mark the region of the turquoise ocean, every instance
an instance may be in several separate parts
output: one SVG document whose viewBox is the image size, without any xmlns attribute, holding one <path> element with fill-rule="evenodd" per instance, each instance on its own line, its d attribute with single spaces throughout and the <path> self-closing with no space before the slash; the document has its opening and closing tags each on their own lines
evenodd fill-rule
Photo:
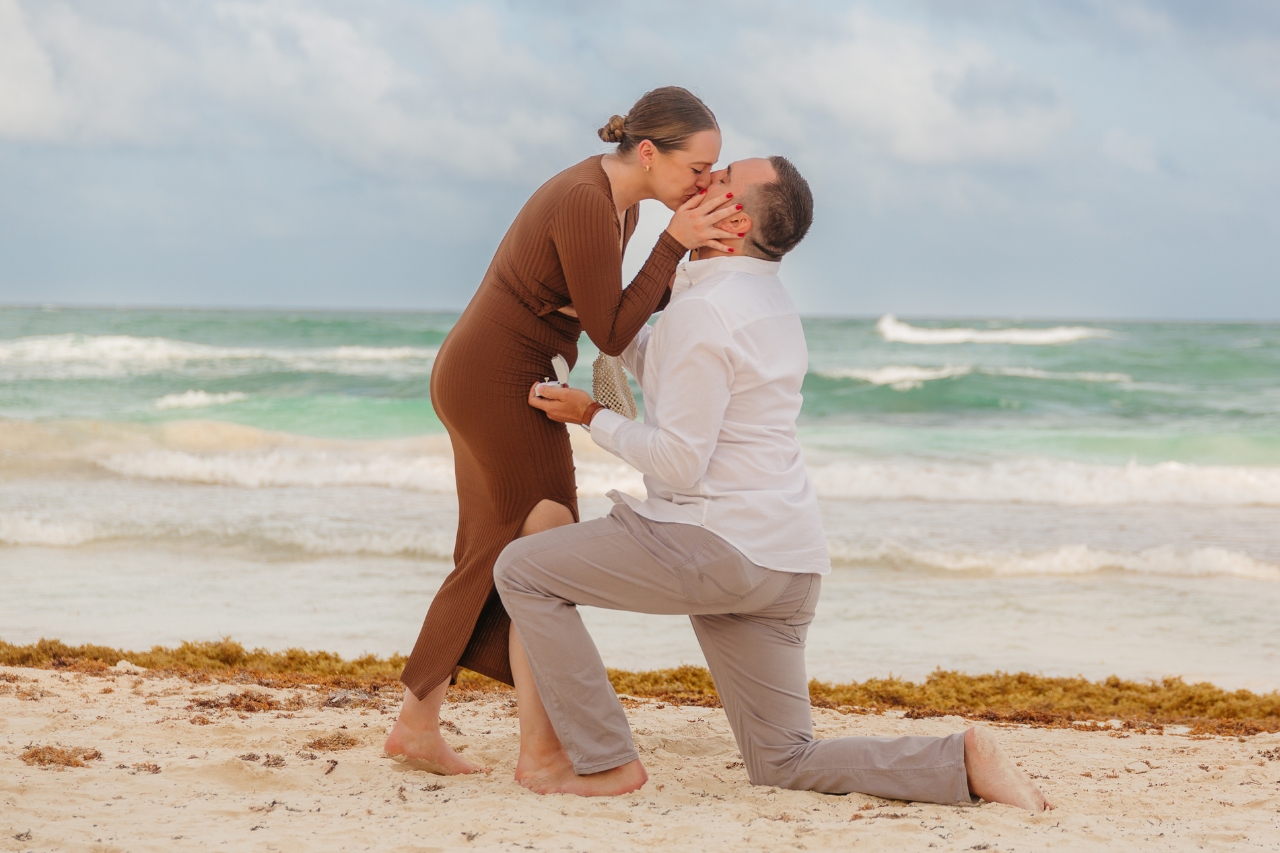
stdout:
<svg viewBox="0 0 1280 853">
<path fill-rule="evenodd" d="M 806 319 L 810 356 L 800 434 L 821 501 L 834 564 L 809 641 L 811 674 L 837 680 L 892 673 L 919 678 L 938 666 L 974 672 L 1005 670 L 1143 678 L 1177 675 L 1260 690 L 1280 685 L 1280 325 L 919 319 Z M 457 514 L 449 443 L 428 399 L 433 358 L 457 314 L 0 307 L 0 639 L 24 643 L 43 637 L 135 647 L 228 635 L 251 645 L 387 654 L 410 649 L 432 594 L 449 569 Z M 598 643 L 610 665 L 640 669 L 702 660 L 687 623 L 679 618 L 587 613 Z M 640 477 L 574 432 L 583 518 L 607 513 L 611 488 L 642 494 Z M 574 384 L 587 384 L 594 351 L 585 338 Z"/>
</svg>

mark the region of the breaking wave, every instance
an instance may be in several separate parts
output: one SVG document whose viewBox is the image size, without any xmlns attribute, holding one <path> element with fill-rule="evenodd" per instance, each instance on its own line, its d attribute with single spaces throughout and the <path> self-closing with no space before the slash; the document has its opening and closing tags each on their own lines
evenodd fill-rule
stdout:
<svg viewBox="0 0 1280 853">
<path fill-rule="evenodd" d="M 281 448 L 260 452 L 203 454 L 176 450 L 157 450 L 114 454 L 96 462 L 98 466 L 119 475 L 153 480 L 260 488 L 269 487 L 323 487 L 370 486 L 449 494 L 455 491 L 454 465 L 449 456 L 304 450 Z M 643 478 L 627 465 L 579 461 L 575 467 L 579 494 L 600 496 L 615 488 L 643 494 Z"/>
<path fill-rule="evenodd" d="M 877 321 L 876 329 L 885 341 L 912 344 L 973 344 L 1058 345 L 1072 343 L 1086 339 L 1111 337 L 1113 333 L 1104 329 L 1076 326 L 1064 326 L 1040 328 L 977 329 L 960 327 L 944 328 L 925 328 L 912 326 L 899 320 L 892 314 L 886 314 Z"/>
<path fill-rule="evenodd" d="M 1099 465 L 1060 460 L 1030 458 L 979 464 L 929 462 L 909 459 L 840 461 L 809 466 L 818 493 L 822 498 L 1017 503 L 1092 506 L 1151 504 L 1242 506 L 1257 505 L 1280 506 L 1280 467 L 1202 466 L 1171 462 L 1148 465 Z M 96 460 L 97 466 L 123 476 L 153 480 L 250 487 L 317 487 L 374 486 L 437 493 L 455 492 L 453 460 L 446 455 L 277 448 L 251 452 L 198 453 L 181 450 L 153 450 L 115 454 Z M 578 460 L 576 474 L 580 495 L 603 495 L 613 488 L 643 495 L 642 475 L 624 464 Z"/>
<path fill-rule="evenodd" d="M 1129 375 L 1121 373 L 1087 372 L 1054 372 L 1034 368 L 1002 367 L 976 367 L 968 365 L 947 365 L 940 367 L 927 367 L 908 365 L 891 365 L 877 368 L 842 368 L 818 371 L 818 375 L 833 379 L 852 379 L 878 386 L 887 386 L 896 391 L 908 391 L 923 387 L 925 382 L 961 377 L 973 374 L 992 376 L 1068 382 L 1105 383 L 1127 383 L 1133 381 Z"/>
<path fill-rule="evenodd" d="M 443 493 L 455 491 L 452 460 L 442 456 L 419 456 L 395 454 L 367 454 L 285 449 L 262 452 L 202 454 L 176 450 L 160 450 L 115 454 L 98 461 L 98 465 L 116 474 L 147 479 L 256 488 L 287 486 L 319 487 L 334 486 L 377 486 Z"/>
<path fill-rule="evenodd" d="M 345 346 L 321 348 L 273 348 L 214 346 L 156 337 L 147 338 L 121 335 L 86 336 L 78 333 L 27 337 L 0 342 L 0 378 L 12 380 L 51 379 L 100 379 L 181 371 L 211 375 L 236 375 L 274 371 L 330 373 L 349 375 L 408 375 L 429 373 L 436 352 L 434 348 Z"/>
<path fill-rule="evenodd" d="M 157 410 L 188 409 L 203 408 L 224 405 L 245 400 L 249 396 L 242 392 L 211 393 L 200 390 L 189 390 L 185 392 L 165 395 L 155 400 L 153 405 Z"/>
<path fill-rule="evenodd" d="M 278 519 L 249 514 L 233 517 L 220 513 L 204 519 L 183 512 L 165 517 L 100 518 L 92 521 L 75 518 L 38 518 L 28 514 L 0 513 L 0 545 L 69 548 L 121 541 L 184 542 L 208 546 L 291 551 L 314 556 L 349 556 L 364 555 L 451 560 L 454 546 L 453 519 L 444 524 L 413 524 L 393 520 L 352 523 L 339 515 Z M 914 547 L 890 540 L 871 546 L 845 543 L 836 535 L 830 542 L 832 561 L 838 565 L 1015 576 L 1079 576 L 1111 571 L 1179 577 L 1232 577 L 1280 583 L 1280 567 L 1226 547 L 1182 548 L 1163 546 L 1129 552 L 1092 548 L 1082 543 L 1044 549 L 951 551 Z"/>
<path fill-rule="evenodd" d="M 1153 504 L 1241 506 L 1256 505 L 1280 506 L 1280 467 L 1212 466 L 1165 462 L 1152 465 L 1098 465 L 1061 460 L 1029 458 L 981 464 L 948 463 L 905 460 L 842 461 L 809 467 L 819 495 L 827 498 L 1028 503 L 1091 506 Z"/>
<path fill-rule="evenodd" d="M 819 371 L 819 375 L 833 379 L 853 379 L 879 386 L 888 386 L 894 390 L 905 391 L 922 387 L 925 382 L 968 375 L 974 370 L 968 366 L 947 366 L 936 368 L 909 366 L 888 366 L 868 369 L 849 368 Z"/>
<path fill-rule="evenodd" d="M 93 525 L 82 521 L 51 521 L 24 515 L 2 514 L 0 518 L 0 544 L 13 545 L 34 545 L 60 547 L 72 547 L 84 544 L 101 538 Z"/>
<path fill-rule="evenodd" d="M 831 548 L 833 561 L 849 565 L 933 570 L 953 572 L 976 572 L 1014 576 L 1040 575 L 1051 576 L 1087 575 L 1105 571 L 1126 571 L 1140 574 L 1191 577 L 1223 576 L 1275 582 L 1280 581 L 1280 566 L 1258 560 L 1247 554 L 1221 548 L 1181 549 L 1165 546 L 1130 552 L 1096 550 L 1080 543 L 1047 550 L 1012 551 L 991 550 L 968 553 L 957 553 L 909 547 L 895 542 L 885 542 L 874 548 L 841 546 L 833 542 Z"/>
<path fill-rule="evenodd" d="M 120 541 L 171 542 L 195 542 L 216 546 L 294 551 L 316 556 L 352 556 L 356 555 L 401 556 L 446 560 L 453 556 L 454 530 L 415 526 L 343 526 L 332 523 L 332 519 L 316 518 L 312 524 L 269 523 L 253 517 L 234 521 L 218 518 L 205 522 L 192 518 L 124 521 L 41 519 L 18 515 L 0 514 L 0 545 L 66 548 Z"/>
</svg>

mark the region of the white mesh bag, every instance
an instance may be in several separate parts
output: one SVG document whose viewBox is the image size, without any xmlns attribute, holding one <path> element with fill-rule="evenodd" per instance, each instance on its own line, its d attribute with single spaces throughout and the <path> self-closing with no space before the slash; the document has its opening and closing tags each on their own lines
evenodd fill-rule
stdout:
<svg viewBox="0 0 1280 853">
<path fill-rule="evenodd" d="M 637 406 L 626 376 L 625 370 L 620 359 L 601 353 L 593 363 L 593 396 L 601 405 L 634 421 L 638 413 Z"/>
</svg>

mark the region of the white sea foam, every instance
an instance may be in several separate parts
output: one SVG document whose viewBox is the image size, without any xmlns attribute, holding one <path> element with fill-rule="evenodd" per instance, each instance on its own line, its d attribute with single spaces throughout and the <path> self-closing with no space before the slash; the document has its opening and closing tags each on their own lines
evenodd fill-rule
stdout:
<svg viewBox="0 0 1280 853">
<path fill-rule="evenodd" d="M 147 338 L 118 335 L 90 336 L 75 334 L 59 334 L 0 341 L 0 378 L 13 380 L 46 379 L 109 378 L 180 371 L 219 375 L 278 370 L 289 372 L 324 372 L 349 375 L 408 375 L 428 373 L 437 350 L 430 348 L 345 346 L 321 348 L 273 348 L 214 346 L 156 337 Z"/>
<path fill-rule="evenodd" d="M 262 548 L 283 548 L 315 555 L 357 555 L 406 556 L 442 560 L 451 559 L 454 546 L 454 531 L 418 526 L 339 525 L 330 518 L 315 518 L 301 524 L 264 523 L 262 519 L 250 517 L 229 521 L 225 518 L 98 519 L 94 521 L 62 518 L 38 518 L 0 513 L 0 545 L 69 548 L 115 541 L 197 541 L 205 545 Z"/>
<path fill-rule="evenodd" d="M 932 367 L 909 365 L 891 365 L 877 368 L 840 368 L 819 371 L 819 375 L 834 379 L 853 379 L 879 386 L 887 386 L 897 391 L 907 391 L 920 388 L 927 382 L 966 376 L 972 374 L 1068 382 L 1109 383 L 1126 383 L 1132 381 L 1131 376 L 1121 373 L 1083 372 L 1055 372 L 1032 368 L 1010 367 L 977 367 L 969 365 L 947 365 L 940 367 Z"/>
<path fill-rule="evenodd" d="M 455 531 L 398 528 L 394 530 L 344 531 L 305 529 L 273 530 L 261 536 L 273 545 L 293 546 L 313 555 L 357 555 L 406 556 L 448 561 L 452 559 L 455 545 Z"/>
<path fill-rule="evenodd" d="M 55 521 L 33 517 L 27 514 L 9 514 L 0 514 L 0 544 L 14 545 L 65 547 L 76 547 L 102 537 L 92 524 L 78 520 Z"/>
<path fill-rule="evenodd" d="M 211 547 L 281 549 L 319 556 L 394 556 L 450 561 L 455 543 L 452 517 L 443 524 L 415 524 L 402 520 L 354 519 L 345 514 L 280 519 L 264 518 L 257 514 L 194 516 L 179 511 L 162 517 L 124 518 L 108 513 L 91 521 L 63 516 L 40 518 L 27 514 L 0 513 L 0 545 L 74 548 L 107 542 L 185 542 Z M 942 550 L 887 541 L 871 546 L 842 542 L 839 535 L 831 536 L 831 555 L 835 564 L 1015 576 L 1076 576 L 1116 570 L 1146 575 L 1185 577 L 1233 577 L 1280 583 L 1280 567 L 1227 547 L 1181 548 L 1162 546 L 1130 552 L 1092 548 L 1081 543 L 1049 548 Z"/>
<path fill-rule="evenodd" d="M 211 393 L 200 390 L 189 390 L 185 392 L 165 395 L 154 401 L 153 406 L 159 410 L 182 409 L 192 409 L 218 406 L 245 400 L 249 396 L 242 392 Z"/>
<path fill-rule="evenodd" d="M 143 479 L 255 488 L 371 486 L 448 494 L 456 491 L 452 458 L 442 455 L 414 455 L 398 453 L 319 451 L 279 448 L 257 452 L 203 454 L 176 450 L 157 450 L 113 454 L 96 462 L 100 467 L 117 474 Z M 580 461 L 576 468 L 579 494 L 601 496 L 613 488 L 643 494 L 643 477 L 627 465 Z"/>
<path fill-rule="evenodd" d="M 932 462 L 912 459 L 848 460 L 809 465 L 818 494 L 824 499 L 913 500 L 1111 506 L 1153 504 L 1241 506 L 1257 505 L 1280 506 L 1280 467 L 1201 466 L 1170 462 L 1148 465 L 1101 465 L 1042 458 L 1023 458 L 985 464 Z M 95 461 L 100 467 L 123 476 L 154 480 L 250 487 L 312 487 L 373 486 L 445 494 L 454 493 L 453 461 L 448 455 L 366 451 L 318 451 L 278 447 L 267 451 L 199 453 L 167 449 L 113 454 Z M 579 460 L 576 471 L 579 494 L 599 496 L 613 489 L 644 495 L 643 477 L 627 465 Z"/>
<path fill-rule="evenodd" d="M 1015 576 L 1040 575 L 1071 576 L 1118 570 L 1148 575 L 1195 577 L 1221 576 L 1280 582 L 1280 566 L 1258 560 L 1248 554 L 1221 548 L 1180 549 L 1165 545 L 1134 552 L 1096 550 L 1080 543 L 1043 550 L 989 550 L 966 553 L 914 548 L 890 541 L 873 548 L 848 546 L 832 542 L 832 559 L 838 563 L 963 572 L 977 572 Z"/>
<path fill-rule="evenodd" d="M 1102 383 L 1125 383 L 1132 382 L 1132 378 L 1127 374 L 1112 372 L 1054 372 L 1031 368 L 1004 367 L 1006 368 L 982 368 L 979 372 L 990 375 L 1058 381 L 1072 381 Z"/>
<path fill-rule="evenodd" d="M 846 368 L 820 371 L 820 375 L 835 379 L 854 379 L 880 386 L 887 386 L 897 391 L 907 391 L 922 387 L 925 382 L 968 375 L 974 369 L 969 366 L 949 366 L 939 367 L 899 366 L 894 365 L 877 368 L 864 369 L 856 368 Z"/>
<path fill-rule="evenodd" d="M 1091 338 L 1111 337 L 1109 330 L 1080 326 L 1040 328 L 977 329 L 960 327 L 952 328 L 924 328 L 912 326 L 899 320 L 893 314 L 886 314 L 877 321 L 876 328 L 885 341 L 914 344 L 971 344 L 1061 345 Z"/>
<path fill-rule="evenodd" d="M 249 487 L 253 488 L 291 486 L 314 487 L 337 486 L 376 486 L 442 493 L 454 492 L 453 460 L 442 456 L 386 454 L 369 454 L 300 450 L 284 448 L 262 452 L 201 454 L 174 450 L 157 450 L 112 455 L 97 462 L 101 467 L 121 475 L 146 479 Z"/>
<path fill-rule="evenodd" d="M 809 466 L 818 494 L 824 498 L 1031 503 L 1091 506 L 1148 504 L 1243 506 L 1254 505 L 1280 506 L 1280 467 L 1211 466 L 1166 462 L 1150 465 L 1129 464 L 1122 466 L 1090 464 L 1055 459 L 1029 458 L 982 464 L 950 463 L 900 459 L 841 461 Z"/>
</svg>

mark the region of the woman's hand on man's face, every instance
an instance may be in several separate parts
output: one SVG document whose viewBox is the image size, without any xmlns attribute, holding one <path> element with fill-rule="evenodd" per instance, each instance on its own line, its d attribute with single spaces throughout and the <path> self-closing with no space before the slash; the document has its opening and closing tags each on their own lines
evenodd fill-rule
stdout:
<svg viewBox="0 0 1280 853">
<path fill-rule="evenodd" d="M 742 209 L 742 205 L 733 201 L 733 192 L 713 196 L 708 193 L 693 196 L 676 210 L 667 229 L 668 233 L 689 250 L 706 247 L 722 252 L 733 253 L 734 249 L 719 242 L 723 239 L 733 239 L 741 235 L 725 230 L 720 223 Z"/>
<path fill-rule="evenodd" d="M 585 391 L 579 389 L 560 387 L 553 384 L 536 383 L 530 388 L 529 405 L 545 412 L 550 419 L 562 423 L 583 423 L 587 409 L 593 401 Z M 542 385 L 540 397 L 538 392 Z"/>
</svg>

